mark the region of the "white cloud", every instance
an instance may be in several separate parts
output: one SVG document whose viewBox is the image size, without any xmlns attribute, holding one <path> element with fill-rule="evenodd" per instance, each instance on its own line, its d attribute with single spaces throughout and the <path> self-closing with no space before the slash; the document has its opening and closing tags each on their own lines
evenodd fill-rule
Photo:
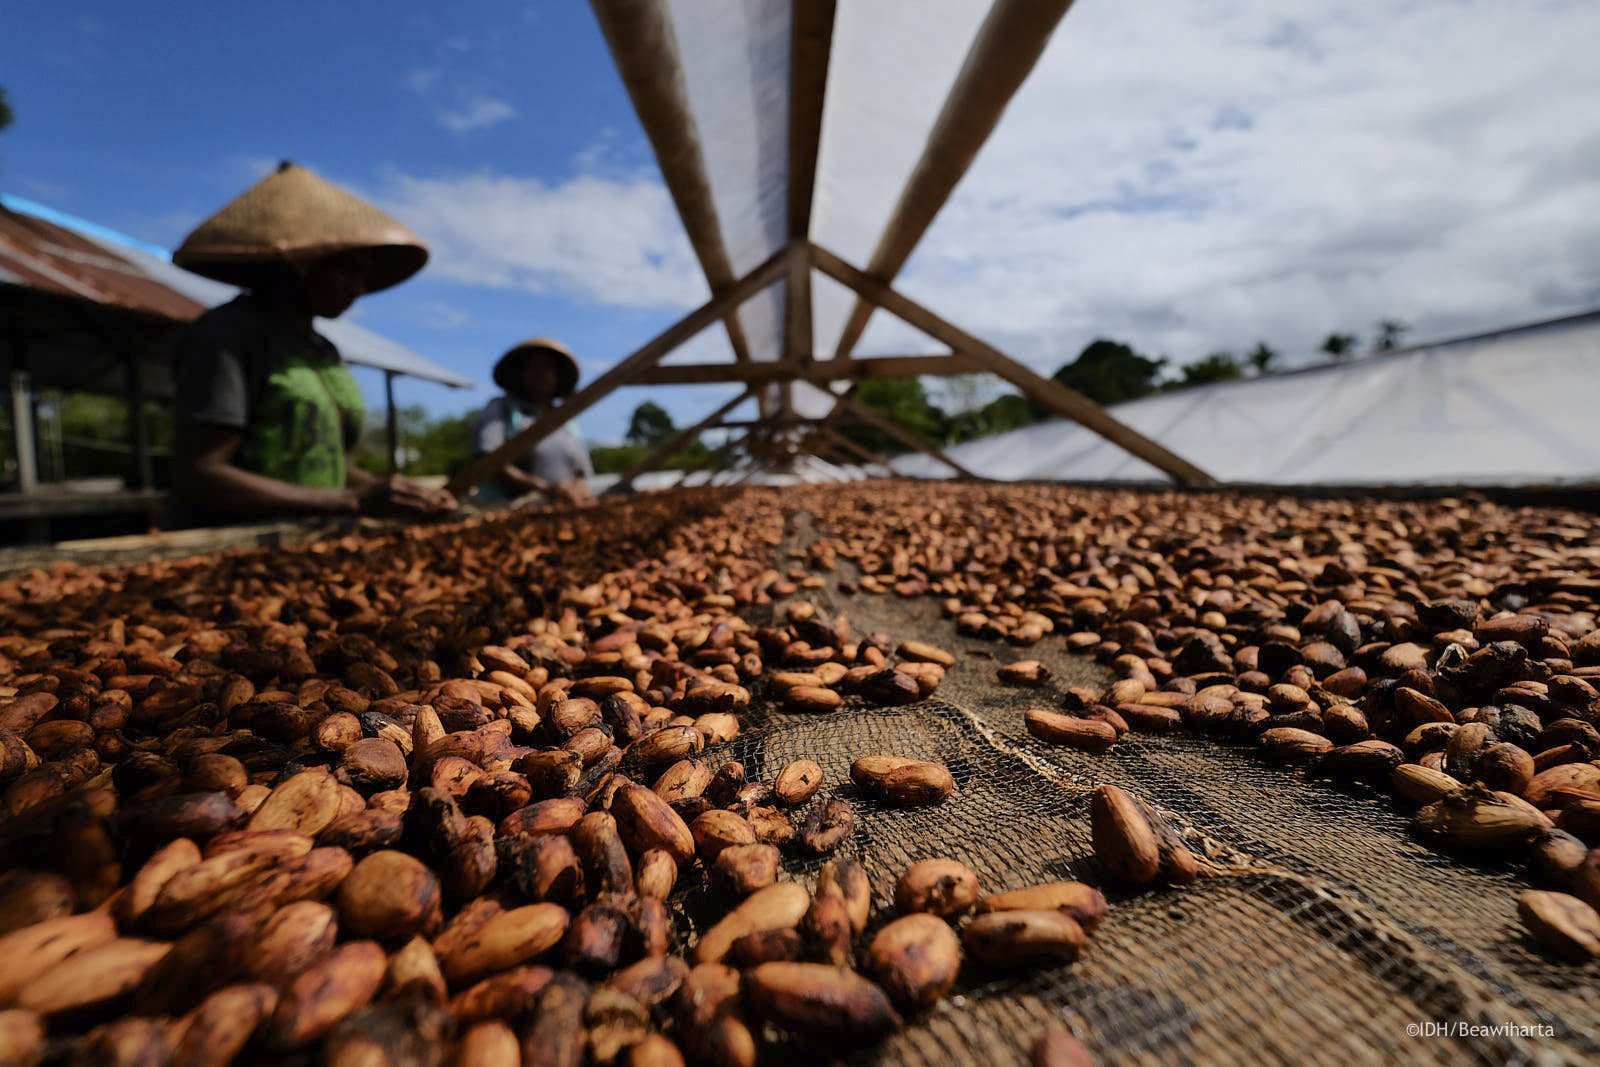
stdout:
<svg viewBox="0 0 1600 1067">
<path fill-rule="evenodd" d="M 435 67 L 431 68 L 416 68 L 406 73 L 406 83 L 409 89 L 419 95 L 426 95 L 439 81 L 444 72 L 442 68 Z"/>
<path fill-rule="evenodd" d="M 1534 0 L 1514 6 L 1475 0 L 1307 0 L 1289 20 L 1277 0 L 1219 2 L 1078 0 L 976 164 L 909 265 L 901 284 L 909 295 L 1048 372 L 1101 334 L 1186 362 L 1220 346 L 1242 352 L 1263 337 L 1293 358 L 1306 359 L 1334 328 L 1370 336 L 1376 319 L 1397 316 L 1413 324 L 1412 341 L 1548 317 L 1600 303 L 1600 212 L 1594 184 L 1600 158 L 1600 71 L 1589 55 L 1600 34 L 1600 6 L 1586 0 Z M 908 343 L 932 344 L 877 315 L 860 351 L 903 351 Z M 908 170 L 927 132 L 915 127 L 880 145 L 879 164 Z M 861 162 L 838 154 L 838 172 L 823 179 L 845 192 Z M 858 259 L 876 243 L 876 229 L 836 241 Z M 819 317 L 819 345 L 836 338 L 842 309 Z"/>
<path fill-rule="evenodd" d="M 454 108 L 440 112 L 437 117 L 441 125 L 457 133 L 467 132 L 488 127 L 517 117 L 519 113 L 508 101 L 482 95 L 473 95 L 465 98 Z"/>
<path fill-rule="evenodd" d="M 582 175 L 558 184 L 489 172 L 450 177 L 425 177 L 396 173 L 373 198 L 419 233 L 431 248 L 430 274 L 463 283 L 563 295 L 591 305 L 636 308 L 691 307 L 705 299 L 707 291 L 664 187 L 652 175 L 617 178 Z"/>
</svg>

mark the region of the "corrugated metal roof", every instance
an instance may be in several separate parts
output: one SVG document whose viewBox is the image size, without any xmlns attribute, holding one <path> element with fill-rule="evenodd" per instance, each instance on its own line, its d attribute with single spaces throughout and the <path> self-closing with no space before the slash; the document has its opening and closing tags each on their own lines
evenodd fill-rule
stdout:
<svg viewBox="0 0 1600 1067">
<path fill-rule="evenodd" d="M 0 203 L 0 282 L 182 322 L 191 321 L 208 308 L 231 300 L 240 290 L 186 271 L 147 251 L 12 209 Z M 318 319 L 315 327 L 333 342 L 348 362 L 459 388 L 472 388 L 477 383 L 438 365 L 402 345 L 352 323 Z"/>
<path fill-rule="evenodd" d="M 148 276 L 124 257 L 63 226 L 0 206 L 0 267 L 28 287 L 188 322 L 204 311 L 206 306 Z"/>
</svg>

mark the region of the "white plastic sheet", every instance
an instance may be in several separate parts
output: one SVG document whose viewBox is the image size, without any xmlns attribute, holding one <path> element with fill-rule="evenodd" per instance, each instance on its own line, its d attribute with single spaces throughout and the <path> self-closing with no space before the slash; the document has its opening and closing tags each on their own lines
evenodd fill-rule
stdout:
<svg viewBox="0 0 1600 1067">
<path fill-rule="evenodd" d="M 1600 311 L 1520 329 L 1417 348 L 1389 356 L 1154 396 L 1108 409 L 1113 415 L 1223 481 L 1272 484 L 1537 484 L 1600 479 L 1600 440 L 1594 433 L 1594 414 L 1600 407 Z M 1001 480 L 1025 479 L 1167 481 L 1162 473 L 1073 422 L 1053 420 L 947 449 L 947 454 L 979 476 Z M 926 456 L 896 458 L 896 471 L 920 477 L 949 477 L 950 469 Z"/>
</svg>

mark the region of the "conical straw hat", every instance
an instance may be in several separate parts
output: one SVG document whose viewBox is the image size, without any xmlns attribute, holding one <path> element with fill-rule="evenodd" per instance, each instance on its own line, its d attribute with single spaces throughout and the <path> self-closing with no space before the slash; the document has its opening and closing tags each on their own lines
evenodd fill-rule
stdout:
<svg viewBox="0 0 1600 1067">
<path fill-rule="evenodd" d="M 579 376 L 578 364 L 570 349 L 559 341 L 546 337 L 536 337 L 518 344 L 504 354 L 493 368 L 493 380 L 505 393 L 517 395 L 522 394 L 522 360 L 541 353 L 555 360 L 560 375 L 557 396 L 563 397 L 571 393 L 576 386 Z"/>
<path fill-rule="evenodd" d="M 357 250 L 369 252 L 367 293 L 393 286 L 418 271 L 427 260 L 427 248 L 412 231 L 372 205 L 336 187 L 305 168 L 285 160 L 274 173 L 261 180 L 196 228 L 173 254 L 174 264 L 204 276 L 249 288 L 285 264 L 308 262 L 327 255 Z"/>
</svg>

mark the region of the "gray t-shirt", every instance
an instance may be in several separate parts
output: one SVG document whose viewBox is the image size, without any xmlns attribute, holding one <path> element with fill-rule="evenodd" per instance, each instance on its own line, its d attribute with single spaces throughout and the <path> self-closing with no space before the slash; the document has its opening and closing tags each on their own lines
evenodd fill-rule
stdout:
<svg viewBox="0 0 1600 1067">
<path fill-rule="evenodd" d="M 562 428 L 547 437 L 525 455 L 515 461 L 516 466 L 532 476 L 553 482 L 566 482 L 593 475 L 593 467 L 587 450 L 573 434 Z M 520 430 L 532 423 L 533 416 L 523 413 L 509 397 L 502 395 L 489 401 L 479 414 L 473 430 L 473 452 L 475 456 L 491 452 Z"/>
</svg>

